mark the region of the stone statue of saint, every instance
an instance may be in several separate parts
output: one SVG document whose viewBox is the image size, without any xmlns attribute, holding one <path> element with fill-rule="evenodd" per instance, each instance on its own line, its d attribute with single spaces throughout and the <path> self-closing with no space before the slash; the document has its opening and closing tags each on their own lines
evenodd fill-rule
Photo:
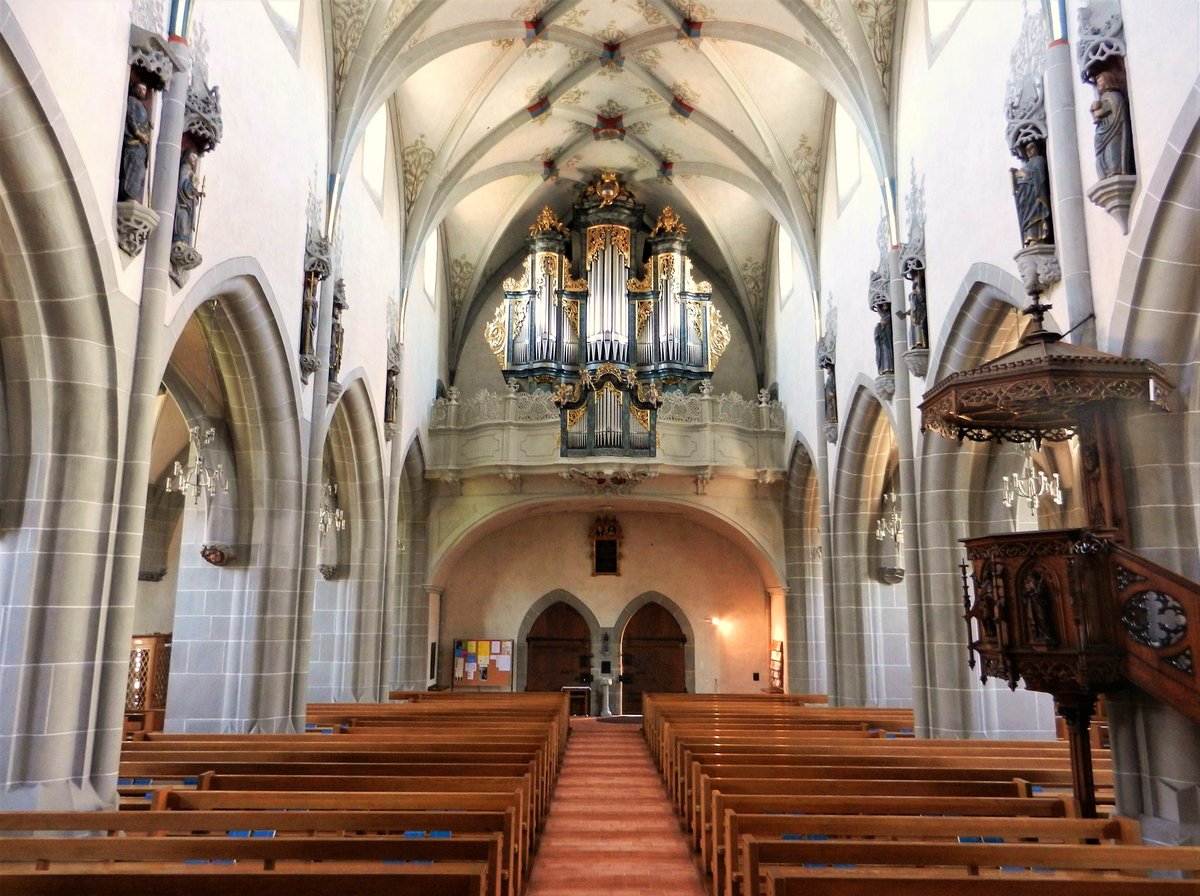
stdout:
<svg viewBox="0 0 1200 896">
<path fill-rule="evenodd" d="M 194 227 L 201 193 L 196 184 L 196 168 L 199 157 L 195 151 L 187 150 L 181 160 L 179 175 L 176 207 L 173 230 L 173 242 L 189 245 L 194 243 Z"/>
<path fill-rule="evenodd" d="M 150 144 L 153 128 L 145 102 L 148 92 L 146 84 L 134 83 L 131 87 L 127 101 L 127 105 L 121 163 L 121 175 L 118 187 L 118 201 L 128 201 L 143 202 Z"/>
<path fill-rule="evenodd" d="M 1133 134 L 1127 98 L 1121 88 L 1118 73 L 1111 71 L 1103 71 L 1095 78 L 1099 97 L 1089 106 L 1095 126 L 1094 149 L 1098 175 L 1101 179 L 1119 175 L 1130 175 L 1136 173 L 1133 152 Z"/>
<path fill-rule="evenodd" d="M 330 355 L 329 360 L 329 382 L 337 382 L 343 357 L 344 327 L 340 320 L 340 315 L 334 315 L 331 327 Z"/>
<path fill-rule="evenodd" d="M 1054 241 L 1052 220 L 1048 166 L 1039 141 L 1033 141 L 1023 146 L 1026 160 L 1022 169 L 1010 169 L 1014 197 L 1024 246 L 1039 244 L 1053 245 Z"/>
<path fill-rule="evenodd" d="M 892 331 L 890 314 L 886 313 L 881 316 L 874 329 L 875 356 L 877 371 L 880 375 L 894 373 L 894 350 L 892 340 Z"/>
<path fill-rule="evenodd" d="M 1030 641 L 1036 643 L 1044 643 L 1050 646 L 1057 646 L 1058 640 L 1053 618 L 1053 597 L 1050 584 L 1039 570 L 1033 570 L 1024 577 L 1022 584 L 1022 592 L 1030 630 Z"/>
<path fill-rule="evenodd" d="M 305 356 L 312 356 L 316 354 L 317 326 L 317 294 L 319 287 L 319 281 L 314 277 L 308 277 L 306 281 L 303 302 L 301 328 L 300 355 Z"/>
<path fill-rule="evenodd" d="M 398 368 L 392 367 L 386 371 L 386 380 L 384 410 L 384 422 L 391 424 L 397 423 L 398 399 L 398 386 L 397 379 L 399 372 Z"/>
<path fill-rule="evenodd" d="M 907 310 L 910 335 L 910 348 L 928 348 L 929 341 L 928 334 L 927 311 L 923 272 L 917 272 L 913 278 L 908 311 Z"/>
<path fill-rule="evenodd" d="M 836 387 L 836 381 L 833 364 L 825 366 L 824 399 L 825 421 L 826 427 L 836 428 L 838 424 L 838 417 Z"/>
</svg>

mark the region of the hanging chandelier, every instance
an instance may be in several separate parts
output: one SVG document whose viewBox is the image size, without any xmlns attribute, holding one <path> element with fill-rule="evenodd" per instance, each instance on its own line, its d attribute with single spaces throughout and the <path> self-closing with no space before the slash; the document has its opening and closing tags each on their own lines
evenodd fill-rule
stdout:
<svg viewBox="0 0 1200 896">
<path fill-rule="evenodd" d="M 202 494 L 207 498 L 211 499 L 219 489 L 223 493 L 228 493 L 228 483 L 224 476 L 223 465 L 210 466 L 202 450 L 212 444 L 215 439 L 215 428 L 210 426 L 202 432 L 199 426 L 189 427 L 189 440 L 193 448 L 194 461 L 186 467 L 177 460 L 174 464 L 173 474 L 168 476 L 165 485 L 165 492 L 170 493 L 177 491 L 186 496 L 191 496 L 194 504 L 198 503 Z"/>
<path fill-rule="evenodd" d="M 1011 508 L 1018 499 L 1026 500 L 1031 513 L 1036 514 L 1042 499 L 1047 498 L 1057 505 L 1062 505 L 1063 499 L 1059 474 L 1055 473 L 1049 478 L 1044 471 L 1036 469 L 1033 459 L 1033 446 L 1031 442 L 1020 443 L 1020 449 L 1024 457 L 1021 473 L 1003 476 L 1002 489 L 1002 499 L 1005 507 Z"/>
<path fill-rule="evenodd" d="M 340 507 L 336 507 L 337 484 L 327 482 L 324 486 L 324 499 L 320 507 L 319 528 L 321 533 L 325 534 L 331 531 L 340 532 L 345 530 L 346 524 L 344 512 Z"/>
<path fill-rule="evenodd" d="M 883 495 L 883 514 L 877 521 L 875 536 L 876 540 L 881 542 L 890 537 L 898 547 L 902 542 L 903 538 L 902 526 L 903 522 L 898 505 L 897 497 L 894 491 L 890 491 Z"/>
</svg>

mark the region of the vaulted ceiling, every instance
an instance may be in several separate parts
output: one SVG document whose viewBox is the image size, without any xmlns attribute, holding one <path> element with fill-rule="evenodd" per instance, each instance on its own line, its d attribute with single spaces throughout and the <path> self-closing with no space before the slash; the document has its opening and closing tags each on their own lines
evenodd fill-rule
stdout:
<svg viewBox="0 0 1200 896">
<path fill-rule="evenodd" d="M 617 170 L 651 217 L 670 204 L 682 215 L 706 275 L 727 298 L 760 356 L 773 227 L 790 237 L 816 280 L 814 221 L 832 102 L 840 103 L 856 122 L 878 173 L 892 173 L 887 96 L 897 0 L 442 0 L 333 0 L 326 8 L 333 58 L 334 140 L 331 163 L 343 175 L 369 117 L 385 102 L 391 113 L 403 184 L 405 212 L 404 269 L 408 272 L 430 232 L 439 226 L 451 273 L 452 357 L 484 301 L 494 301 L 494 288 L 524 253 L 523 237 L 541 205 L 549 204 L 565 220 L 580 187 L 602 169 Z"/>
</svg>

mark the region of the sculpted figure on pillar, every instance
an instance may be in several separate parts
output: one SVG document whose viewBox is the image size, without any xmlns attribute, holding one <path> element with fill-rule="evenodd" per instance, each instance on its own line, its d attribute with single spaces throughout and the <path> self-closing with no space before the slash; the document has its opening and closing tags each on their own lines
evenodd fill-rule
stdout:
<svg viewBox="0 0 1200 896">
<path fill-rule="evenodd" d="M 136 82 L 131 85 L 127 103 L 121 164 L 121 173 L 118 192 L 118 201 L 128 201 L 143 202 L 150 144 L 153 129 L 146 103 L 148 90 L 145 84 Z"/>
<path fill-rule="evenodd" d="M 1033 139 L 1022 147 L 1025 159 L 1022 169 L 1010 169 L 1012 188 L 1024 246 L 1039 245 L 1052 245 L 1054 241 L 1048 165 L 1041 142 Z"/>
<path fill-rule="evenodd" d="M 1089 107 L 1095 126 L 1094 150 L 1098 176 L 1102 179 L 1118 175 L 1131 175 L 1136 173 L 1133 152 L 1133 133 L 1127 98 L 1122 88 L 1120 74 L 1116 69 L 1101 71 L 1096 78 L 1097 98 Z"/>
<path fill-rule="evenodd" d="M 199 155 L 193 150 L 188 150 L 184 154 L 180 164 L 176 207 L 173 230 L 173 242 L 193 245 L 195 237 L 195 224 L 200 201 L 203 195 L 196 182 L 196 169 Z"/>
</svg>

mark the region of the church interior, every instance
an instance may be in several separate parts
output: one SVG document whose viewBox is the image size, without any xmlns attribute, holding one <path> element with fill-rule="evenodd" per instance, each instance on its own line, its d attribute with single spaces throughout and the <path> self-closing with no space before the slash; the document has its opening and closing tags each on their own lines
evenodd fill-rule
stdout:
<svg viewBox="0 0 1200 896">
<path fill-rule="evenodd" d="M 685 716 L 716 728 L 748 707 L 797 707 L 918 742 L 1060 744 L 1083 816 L 1109 811 L 1136 822 L 1146 844 L 1200 846 L 1200 410 L 1200 73 L 1200 2 L 1172 0 L 0 0 L 0 814 L 115 810 L 128 800 L 130 744 L 156 737 L 306 736 L 406 704 L 416 713 L 511 705 L 559 731 L 624 718 L 603 731 L 645 737 L 664 777 Z M 738 853 L 736 837 L 713 853 L 714 870 Z"/>
</svg>

